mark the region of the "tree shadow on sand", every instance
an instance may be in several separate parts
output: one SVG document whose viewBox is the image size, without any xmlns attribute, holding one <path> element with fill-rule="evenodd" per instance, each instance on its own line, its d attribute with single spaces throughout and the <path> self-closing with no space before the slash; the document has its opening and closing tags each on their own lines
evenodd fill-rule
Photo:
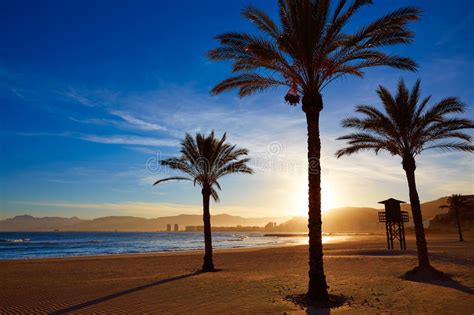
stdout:
<svg viewBox="0 0 474 315">
<path fill-rule="evenodd" d="M 197 275 L 203 272 L 200 271 L 196 271 L 194 272 L 178 276 L 167 278 L 160 280 L 147 284 L 122 291 L 115 293 L 102 297 L 89 301 L 75 305 L 59 310 L 49 313 L 53 315 L 64 314 L 77 311 L 83 308 L 104 302 L 118 297 L 139 291 L 149 288 L 157 286 L 174 281 L 180 280 Z"/>
<path fill-rule="evenodd" d="M 403 276 L 400 277 L 403 279 L 409 281 L 428 284 L 438 286 L 455 289 L 456 290 L 466 293 L 470 295 L 474 295 L 474 289 L 470 287 L 466 286 L 459 282 L 453 279 L 450 275 L 442 273 L 441 272 L 442 276 L 433 277 L 416 275 L 413 271 L 409 271 Z"/>
<path fill-rule="evenodd" d="M 306 294 L 295 294 L 291 295 L 285 296 L 285 300 L 289 301 L 293 303 L 303 309 L 306 309 L 306 314 L 317 315 L 323 315 L 330 314 L 332 308 L 337 308 L 342 306 L 346 304 L 349 299 L 343 295 L 337 295 L 329 294 L 329 307 L 325 307 L 314 305 L 310 305 L 307 298 Z"/>
</svg>

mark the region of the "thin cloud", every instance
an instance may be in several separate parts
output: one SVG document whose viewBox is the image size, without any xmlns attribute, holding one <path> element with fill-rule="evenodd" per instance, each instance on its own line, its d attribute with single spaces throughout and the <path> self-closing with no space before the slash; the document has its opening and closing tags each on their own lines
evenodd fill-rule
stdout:
<svg viewBox="0 0 474 315">
<path fill-rule="evenodd" d="M 126 113 L 118 111 L 114 111 L 110 113 L 118 117 L 119 117 L 133 127 L 135 127 L 138 129 L 146 131 L 164 131 L 168 129 L 164 127 L 155 123 L 148 122 L 138 118 Z"/>
<path fill-rule="evenodd" d="M 73 117 L 69 117 L 70 120 L 79 123 L 84 124 L 97 125 L 101 126 L 108 125 L 118 125 L 118 122 L 113 120 L 106 119 L 100 118 L 91 118 L 81 119 Z"/>
<path fill-rule="evenodd" d="M 157 146 L 173 147 L 178 146 L 179 141 L 172 139 L 163 139 L 147 137 L 135 136 L 124 135 L 104 136 L 94 135 L 88 134 L 80 135 L 80 139 L 86 141 L 107 144 L 135 145 L 150 146 L 159 147 Z"/>
<path fill-rule="evenodd" d="M 91 107 L 93 107 L 97 105 L 97 102 L 96 102 L 89 98 L 79 93 L 73 89 L 68 90 L 68 91 L 60 93 L 61 94 L 80 104 L 84 106 Z"/>
<path fill-rule="evenodd" d="M 70 137 L 78 139 L 85 141 L 99 143 L 108 144 L 131 145 L 143 146 L 162 147 L 175 147 L 179 145 L 179 141 L 174 139 L 168 138 L 156 138 L 139 136 L 125 135 L 120 135 L 104 136 L 92 134 L 82 134 L 67 132 L 68 131 L 59 133 L 41 132 L 20 132 L 15 134 L 19 136 L 32 137 Z"/>
<path fill-rule="evenodd" d="M 149 155 L 153 155 L 157 154 L 157 150 L 150 149 L 146 147 L 132 146 L 126 146 L 125 148 L 129 150 L 145 154 Z"/>
<path fill-rule="evenodd" d="M 94 90 L 69 87 L 68 89 L 64 90 L 61 89 L 53 91 L 58 95 L 59 95 L 68 100 L 86 107 L 106 107 L 117 104 L 120 100 L 120 93 L 118 92 L 111 91 L 107 89 L 96 89 Z"/>
</svg>

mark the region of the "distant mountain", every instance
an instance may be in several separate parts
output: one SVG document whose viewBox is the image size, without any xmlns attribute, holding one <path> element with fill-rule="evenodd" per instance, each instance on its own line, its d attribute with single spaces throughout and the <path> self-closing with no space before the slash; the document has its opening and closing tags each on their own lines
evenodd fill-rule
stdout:
<svg viewBox="0 0 474 315">
<path fill-rule="evenodd" d="M 323 213 L 323 232 L 357 232 L 361 233 L 368 232 L 379 232 L 385 229 L 384 225 L 378 222 L 378 212 L 383 210 L 366 207 L 345 207 L 341 208 L 337 208 L 328 210 Z"/>
<path fill-rule="evenodd" d="M 50 231 L 54 230 L 67 231 L 162 231 L 166 229 L 167 224 L 178 224 L 181 231 L 188 225 L 197 226 L 202 225 L 202 215 L 179 215 L 149 219 L 127 216 L 112 216 L 86 220 L 75 217 L 70 218 L 52 217 L 37 218 L 27 215 L 23 215 L 0 221 L 0 231 Z M 384 232 L 384 225 L 379 223 L 377 212 L 383 210 L 367 207 L 345 207 L 327 210 L 323 214 L 323 232 Z M 307 219 L 300 217 L 295 218 L 285 217 L 274 217 L 248 218 L 223 214 L 212 216 L 212 223 L 214 227 L 237 226 L 264 226 L 269 222 L 275 222 L 280 225 L 274 231 L 307 231 Z M 421 204 L 424 221 L 428 221 L 438 214 L 447 213 L 447 209 L 439 209 L 440 206 L 446 204 L 447 196 L 439 199 Z M 409 212 L 411 226 L 413 221 L 409 204 L 402 204 L 402 210 Z"/>
<path fill-rule="evenodd" d="M 343 208 L 332 209 L 323 213 L 323 231 L 328 232 L 384 232 L 385 226 L 378 222 L 378 212 L 383 210 L 383 208 L 378 209 L 365 207 L 361 208 L 351 207 L 345 207 Z M 441 209 L 440 206 L 446 204 L 447 197 L 443 197 L 436 200 L 421 203 L 422 214 L 424 219 L 425 227 L 429 227 L 429 221 L 439 214 L 446 213 L 448 209 Z M 401 210 L 408 212 L 410 219 L 408 226 L 413 226 L 413 221 L 410 204 L 401 204 Z"/>
<path fill-rule="evenodd" d="M 38 218 L 27 215 L 22 215 L 12 218 L 0 221 L 0 231 L 51 231 L 55 230 L 66 231 L 158 231 L 166 229 L 167 224 L 178 224 L 181 231 L 188 225 L 198 226 L 203 224 L 201 215 L 189 215 L 181 214 L 181 215 L 147 219 L 138 217 L 124 216 L 114 216 L 104 217 L 88 220 L 83 220 L 76 217 L 70 218 L 50 217 Z M 291 218 L 289 217 L 275 217 L 247 218 L 225 214 L 212 215 L 212 222 L 213 226 L 263 226 L 269 222 L 274 222 L 281 223 Z"/>
<path fill-rule="evenodd" d="M 422 210 L 423 219 L 426 220 L 434 218 L 435 216 L 439 214 L 446 213 L 448 209 L 440 209 L 440 206 L 445 205 L 447 201 L 447 197 L 443 197 L 433 201 L 425 202 L 421 204 Z M 410 218 L 411 216 L 411 209 L 410 204 L 402 204 L 401 207 L 403 211 L 406 211 L 410 213 Z"/>
<path fill-rule="evenodd" d="M 381 232 L 385 229 L 384 225 L 378 222 L 378 209 L 370 208 L 345 207 L 343 208 L 336 208 L 323 212 L 322 216 L 323 226 L 323 231 L 327 233 L 370 233 Z M 307 232 L 308 220 L 306 217 L 293 217 L 293 218 L 279 225 L 271 230 L 274 232 Z"/>
<path fill-rule="evenodd" d="M 323 231 L 327 233 L 342 233 L 346 232 L 359 233 L 370 233 L 385 232 L 385 225 L 378 222 L 378 212 L 383 210 L 382 208 L 378 209 L 367 207 L 344 207 L 340 208 L 334 208 L 327 211 L 323 212 L 322 216 L 323 226 Z M 425 227 L 429 227 L 429 221 L 439 214 L 446 213 L 448 209 L 439 209 L 441 205 L 446 204 L 447 196 L 436 200 L 423 203 L 421 205 L 423 216 L 425 223 Z M 280 232 L 288 232 L 292 231 L 297 232 L 307 231 L 307 218 L 303 217 L 296 217 L 279 225 L 274 230 Z M 411 211 L 410 204 L 402 204 L 402 210 L 409 212 L 410 221 L 407 226 L 413 226 L 413 221 Z"/>
<path fill-rule="evenodd" d="M 22 215 L 0 221 L 0 231 L 31 231 L 52 230 L 62 228 L 68 226 L 79 224 L 85 221 L 80 219 L 76 217 L 67 218 L 59 217 L 46 217 L 38 218 L 28 215 Z"/>
</svg>

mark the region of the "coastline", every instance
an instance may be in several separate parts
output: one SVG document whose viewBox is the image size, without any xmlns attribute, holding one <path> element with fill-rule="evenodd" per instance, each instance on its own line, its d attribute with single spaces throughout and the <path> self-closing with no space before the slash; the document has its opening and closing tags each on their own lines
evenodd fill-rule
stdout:
<svg viewBox="0 0 474 315">
<path fill-rule="evenodd" d="M 202 251 L 175 252 L 13 260 L 0 260 L 0 269 L 2 300 L 0 304 L 0 313 L 48 313 L 52 312 L 109 313 L 254 313 L 302 312 L 300 308 L 288 300 L 288 296 L 304 293 L 306 289 L 307 265 L 307 245 L 258 248 L 221 249 L 215 251 L 215 262 L 220 271 L 213 273 L 196 273 L 202 262 Z M 386 312 L 450 313 L 468 314 L 474 310 L 473 291 L 474 285 L 472 240 L 460 245 L 454 238 L 443 238 L 429 239 L 434 266 L 453 275 L 456 283 L 434 284 L 412 282 L 400 279 L 399 275 L 416 265 L 415 244 L 413 238 L 408 238 L 408 252 L 386 251 L 383 237 L 328 244 L 324 246 L 326 270 L 331 293 L 345 296 L 347 300 L 342 307 L 332 310 L 333 313 L 343 312 L 377 313 Z M 430 300 L 430 303 L 417 303 L 422 300 Z"/>
<path fill-rule="evenodd" d="M 102 241 L 95 240 L 84 242 L 91 248 L 90 251 L 85 250 L 80 253 L 76 254 L 45 255 L 38 251 L 37 256 L 32 255 L 21 257 L 10 257 L 7 255 L 0 255 L 0 261 L 34 260 L 49 259 L 92 257 L 99 257 L 129 255 L 151 255 L 160 254 L 191 253 L 200 252 L 203 246 L 197 246 L 193 248 L 176 248 L 153 250 L 144 250 L 140 251 L 132 247 L 133 242 L 130 242 L 130 248 L 126 249 L 122 252 L 112 253 L 105 250 L 101 252 L 94 251 L 94 245 L 101 245 Z M 237 235 L 233 234 L 234 241 L 237 239 L 245 242 L 234 242 L 223 247 L 215 246 L 214 251 L 229 251 L 251 249 L 259 249 L 298 246 L 307 244 L 307 235 L 303 234 L 273 233 L 275 234 L 251 233 L 252 234 L 260 234 L 259 237 L 266 243 L 249 243 L 244 241 L 249 238 L 255 238 L 255 235 L 246 236 L 245 233 L 239 233 L 243 235 Z M 323 244 L 333 244 L 335 243 L 370 240 L 375 238 L 379 238 L 380 234 L 364 233 L 323 233 Z M 8 244 L 16 246 L 20 249 L 24 246 L 32 245 L 36 246 L 36 243 L 30 243 L 30 239 L 25 239 L 11 240 L 3 244 Z M 195 233 L 200 241 L 202 237 L 201 233 Z M 57 232 L 34 232 L 37 233 L 46 233 L 50 235 Z M 8 246 L 3 249 L 17 250 L 15 248 L 11 249 Z M 88 236 L 88 232 L 78 232 Z M 222 241 L 216 240 L 215 245 Z M 227 236 L 226 232 L 219 232 Z M 217 231 L 213 236 L 220 234 Z M 35 234 L 28 232 L 24 232 L 30 234 Z"/>
</svg>

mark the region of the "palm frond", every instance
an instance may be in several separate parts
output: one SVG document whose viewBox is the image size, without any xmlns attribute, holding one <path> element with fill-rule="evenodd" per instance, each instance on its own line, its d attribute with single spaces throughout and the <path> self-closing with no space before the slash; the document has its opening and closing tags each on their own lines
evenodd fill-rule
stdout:
<svg viewBox="0 0 474 315">
<path fill-rule="evenodd" d="M 474 152 L 474 145 L 464 142 L 449 142 L 445 143 L 441 143 L 425 147 L 425 150 L 432 149 L 437 149 L 448 152 L 451 151 L 459 151 L 470 152 L 470 153 Z"/>
<path fill-rule="evenodd" d="M 211 195 L 213 199 L 215 202 L 219 202 L 220 200 L 219 196 L 216 190 L 212 188 L 211 189 Z"/>
<path fill-rule="evenodd" d="M 258 74 L 252 73 L 245 73 L 224 80 L 212 89 L 211 93 L 218 94 L 224 91 L 236 88 L 239 88 L 239 94 L 241 97 L 249 95 L 269 88 L 274 87 L 281 85 L 286 85 L 286 83 L 278 80 L 271 77 L 266 77 Z"/>
<path fill-rule="evenodd" d="M 383 47 L 388 45 L 405 44 L 411 42 L 415 34 L 406 28 L 406 24 L 409 22 L 418 20 L 422 12 L 419 8 L 411 7 L 405 7 L 396 10 L 382 17 L 363 27 L 348 39 L 347 46 L 356 46 L 361 48 L 374 47 Z"/>
<path fill-rule="evenodd" d="M 363 151 L 370 151 L 372 150 L 376 152 L 376 153 L 380 151 L 382 148 L 381 146 L 377 144 L 367 143 L 366 144 L 362 143 L 363 144 L 351 145 L 337 151 L 335 154 L 336 157 L 339 158 L 343 156 L 347 156 Z"/>
<path fill-rule="evenodd" d="M 216 171 L 214 175 L 217 179 L 218 178 L 228 174 L 239 174 L 237 173 L 253 174 L 253 170 L 246 164 L 251 160 L 249 159 L 241 159 L 241 160 L 233 162 L 228 163 L 223 166 Z"/>
<path fill-rule="evenodd" d="M 167 166 L 174 170 L 178 170 L 182 172 L 187 174 L 192 177 L 195 177 L 196 174 L 192 167 L 190 163 L 189 163 L 185 160 L 177 158 L 172 158 L 160 161 L 161 166 Z"/>
<path fill-rule="evenodd" d="M 186 180 L 191 181 L 191 179 L 186 177 L 174 176 L 176 177 L 172 177 L 161 179 L 156 181 L 153 185 L 156 185 L 160 183 L 173 180 L 178 180 L 176 181 L 182 180 Z"/>
<path fill-rule="evenodd" d="M 253 6 L 249 6 L 242 10 L 242 15 L 246 18 L 252 22 L 256 24 L 259 29 L 276 39 L 280 36 L 280 32 L 277 26 L 274 22 L 266 13 L 259 9 Z"/>
<path fill-rule="evenodd" d="M 458 97 L 447 97 L 427 110 L 425 114 L 425 120 L 434 120 L 439 118 L 444 115 L 452 113 L 464 113 L 466 105 L 460 101 Z"/>
</svg>

